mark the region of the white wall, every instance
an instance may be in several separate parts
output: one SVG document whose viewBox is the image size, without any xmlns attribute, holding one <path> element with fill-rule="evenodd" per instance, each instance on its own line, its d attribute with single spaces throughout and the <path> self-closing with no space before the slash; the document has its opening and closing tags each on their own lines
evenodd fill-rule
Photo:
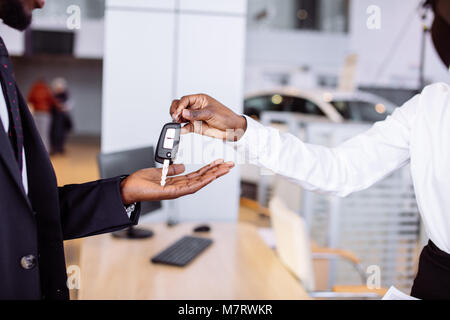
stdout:
<svg viewBox="0 0 450 320">
<path fill-rule="evenodd" d="M 105 19 L 105 39 L 103 109 L 102 120 L 102 151 L 109 152 L 154 144 L 158 137 L 163 123 L 169 121 L 168 107 L 173 98 L 173 75 L 174 45 L 173 41 L 175 24 L 174 14 L 169 12 L 138 11 L 113 9 L 107 9 Z"/>
<path fill-rule="evenodd" d="M 24 33 L 18 31 L 7 26 L 0 20 L 0 35 L 4 41 L 8 49 L 8 51 L 10 55 L 21 55 L 24 53 L 25 49 L 24 37 Z"/>
<path fill-rule="evenodd" d="M 74 49 L 73 57 L 80 58 L 102 59 L 103 55 L 104 22 L 103 19 L 81 19 L 81 29 L 69 30 L 66 25 L 67 16 L 64 12 L 61 16 L 49 17 L 40 17 L 40 16 L 33 18 L 31 29 L 38 30 L 73 32 L 75 34 Z"/>
<path fill-rule="evenodd" d="M 76 34 L 74 48 L 74 56 L 80 58 L 103 58 L 104 30 L 104 20 L 87 20 L 82 22 L 82 27 Z"/>
<path fill-rule="evenodd" d="M 246 92 L 251 92 L 258 89 L 255 85 L 257 78 L 265 70 L 278 70 L 282 71 L 297 68 L 303 66 L 308 66 L 312 74 L 338 75 L 346 56 L 349 52 L 350 40 L 348 36 L 344 34 L 334 33 L 329 33 L 283 29 L 259 29 L 248 30 L 247 35 L 246 70 L 246 79 L 245 88 Z"/>
<path fill-rule="evenodd" d="M 255 90 L 255 72 L 261 74 L 261 70 L 267 69 L 272 70 L 276 65 L 281 70 L 289 68 L 293 69 L 303 65 L 308 65 L 313 73 L 328 74 L 338 76 L 347 54 L 354 53 L 359 54 L 357 84 L 364 86 L 385 86 L 416 89 L 418 80 L 421 33 L 422 29 L 418 10 L 419 0 L 351 0 L 350 13 L 350 29 L 348 34 L 305 31 L 284 29 L 254 28 L 248 30 L 247 40 L 246 69 L 246 91 Z M 437 56 L 430 38 L 428 38 L 426 60 L 426 78 L 431 82 L 441 81 L 450 82 L 450 75 Z M 368 16 L 366 10 L 369 5 L 378 5 L 381 9 L 381 30 L 369 30 L 366 25 Z"/>
<path fill-rule="evenodd" d="M 104 80 L 102 126 L 102 152 L 109 152 L 156 144 L 161 129 L 165 122 L 170 122 L 169 107 L 172 100 L 186 94 L 202 92 L 210 94 L 218 98 L 238 112 L 242 111 L 242 95 L 245 35 L 245 0 L 231 0 L 226 2 L 217 0 L 190 0 L 176 1 L 154 0 L 150 1 L 136 0 L 131 1 L 119 0 L 109 0 L 107 4 L 105 20 Z M 231 174 L 196 194 L 176 201 L 182 220 L 236 220 L 238 211 L 239 191 L 239 171 L 234 169 Z M 183 148 L 199 155 L 202 151 L 199 138 L 184 137 L 182 143 Z M 195 170 L 210 158 L 187 165 L 187 171 Z M 222 147 L 222 142 L 212 143 L 219 151 Z M 179 159 L 184 162 L 190 159 Z"/>
<path fill-rule="evenodd" d="M 351 38 L 351 50 L 358 53 L 360 57 L 358 79 L 359 84 L 371 86 L 389 86 L 411 88 L 416 88 L 418 84 L 420 59 L 420 51 L 422 32 L 422 25 L 418 8 L 421 1 L 417 0 L 352 0 L 351 5 L 351 22 L 350 26 Z M 441 81 L 450 82 L 450 74 L 438 57 L 432 44 L 431 37 L 428 37 L 426 52 L 425 73 L 427 79 L 432 82 Z M 377 30 L 371 30 L 367 28 L 366 23 L 368 15 L 366 11 L 369 5 L 378 5 L 381 10 L 381 28 Z"/>
</svg>

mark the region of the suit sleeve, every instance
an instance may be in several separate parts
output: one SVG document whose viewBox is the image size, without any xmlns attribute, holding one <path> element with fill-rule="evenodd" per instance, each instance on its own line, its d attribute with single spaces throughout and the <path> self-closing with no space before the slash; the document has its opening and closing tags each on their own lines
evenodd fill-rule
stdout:
<svg viewBox="0 0 450 320">
<path fill-rule="evenodd" d="M 59 188 L 59 195 L 62 225 L 64 240 L 67 240 L 111 232 L 129 227 L 138 223 L 140 212 L 140 206 L 139 204 L 129 218 L 127 214 L 120 195 L 120 177 L 116 177 L 83 184 L 72 185 L 68 185 Z"/>
</svg>

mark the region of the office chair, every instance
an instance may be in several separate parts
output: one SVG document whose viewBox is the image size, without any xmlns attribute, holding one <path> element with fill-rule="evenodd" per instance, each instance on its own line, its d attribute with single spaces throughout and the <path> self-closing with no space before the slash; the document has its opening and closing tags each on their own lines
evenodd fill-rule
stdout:
<svg viewBox="0 0 450 320">
<path fill-rule="evenodd" d="M 98 155 L 98 162 L 101 178 L 108 178 L 125 175 L 128 175 L 134 172 L 142 169 L 155 167 L 154 154 L 153 147 L 144 147 L 146 148 L 141 148 L 106 154 L 102 153 Z M 141 228 L 131 227 L 125 230 L 112 233 L 114 237 L 133 239 L 141 239 L 153 236 L 153 231 Z M 141 202 L 141 216 L 162 208 L 160 201 L 156 201 L 152 202 Z"/>
<path fill-rule="evenodd" d="M 313 259 L 327 260 L 338 258 L 344 259 L 352 264 L 359 273 L 364 285 L 366 282 L 366 276 L 361 266 L 358 258 L 352 253 L 346 250 L 338 249 L 322 248 L 311 244 L 309 238 L 306 226 L 302 218 L 297 214 L 289 209 L 279 198 L 275 197 L 270 202 L 270 216 L 276 239 L 276 248 L 282 262 L 301 282 L 311 297 L 316 298 L 341 299 L 379 299 L 388 291 L 384 288 L 370 290 L 365 285 L 353 286 L 334 286 L 332 291 L 316 291 L 313 264 Z"/>
</svg>

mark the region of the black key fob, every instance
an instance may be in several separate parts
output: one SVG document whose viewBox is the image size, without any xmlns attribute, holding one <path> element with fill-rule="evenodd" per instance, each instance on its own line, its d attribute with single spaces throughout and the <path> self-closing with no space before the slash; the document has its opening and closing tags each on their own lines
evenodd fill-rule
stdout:
<svg viewBox="0 0 450 320">
<path fill-rule="evenodd" d="M 172 164 L 176 156 L 178 149 L 180 140 L 181 128 L 181 124 L 173 122 L 164 125 L 159 138 L 157 148 L 155 154 L 155 161 L 159 163 L 163 164 L 165 160 L 169 160 L 171 165 Z"/>
</svg>

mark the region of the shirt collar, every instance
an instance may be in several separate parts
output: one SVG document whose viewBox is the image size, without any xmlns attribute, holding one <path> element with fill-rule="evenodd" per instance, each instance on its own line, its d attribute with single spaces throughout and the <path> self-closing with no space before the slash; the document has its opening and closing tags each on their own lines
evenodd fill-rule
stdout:
<svg viewBox="0 0 450 320">
<path fill-rule="evenodd" d="M 6 46 L 2 38 L 0 36 L 0 56 L 9 56 Z"/>
</svg>

